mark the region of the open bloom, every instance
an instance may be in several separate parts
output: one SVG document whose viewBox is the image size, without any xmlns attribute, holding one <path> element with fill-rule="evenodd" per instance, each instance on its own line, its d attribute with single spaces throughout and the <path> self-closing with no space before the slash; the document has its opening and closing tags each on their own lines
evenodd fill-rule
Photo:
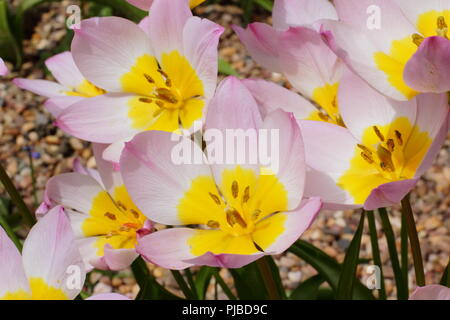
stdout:
<svg viewBox="0 0 450 320">
<path fill-rule="evenodd" d="M 450 23 L 450 0 L 336 0 L 335 3 L 340 21 L 324 21 L 322 28 L 322 35 L 330 47 L 349 67 L 357 73 L 372 86 L 384 94 L 396 100 L 408 100 L 422 92 L 442 93 L 450 90 L 450 45 L 448 27 Z"/>
<path fill-rule="evenodd" d="M 337 92 L 342 72 L 343 64 L 323 41 L 315 26 L 317 21 L 321 19 L 337 19 L 337 14 L 332 4 L 327 0 L 302 0 L 298 1 L 286 0 L 278 0 L 274 2 L 273 17 L 273 27 L 260 23 L 251 23 L 246 30 L 234 25 L 234 29 L 253 57 L 257 62 L 271 71 L 283 73 L 294 87 L 305 97 L 315 102 L 319 109 L 306 101 L 301 102 L 297 108 L 301 109 L 301 119 L 321 120 L 337 124 L 342 124 L 337 103 Z M 266 84 L 261 80 L 254 80 L 254 85 L 248 80 L 249 88 L 258 100 L 259 95 L 269 96 L 265 92 L 275 85 Z"/>
<path fill-rule="evenodd" d="M 19 87 L 49 98 L 46 102 L 45 106 L 53 116 L 57 117 L 65 108 L 76 102 L 105 93 L 103 89 L 97 87 L 83 77 L 76 65 L 70 52 L 63 52 L 50 58 L 45 61 L 46 66 L 50 71 L 57 81 L 56 83 L 51 81 L 43 80 L 37 80 L 21 78 L 16 78 L 12 81 Z"/>
<path fill-rule="evenodd" d="M 9 72 L 8 68 L 7 67 L 2 58 L 0 58 L 0 76 L 6 76 Z"/>
<path fill-rule="evenodd" d="M 416 288 L 414 292 L 410 296 L 409 300 L 450 300 L 450 288 L 440 285 L 426 285 L 428 286 L 420 287 Z"/>
<path fill-rule="evenodd" d="M 0 230 L 0 278 L 0 299 L 27 300 L 31 299 L 46 300 L 59 300 L 74 299 L 81 291 L 85 278 L 85 269 L 68 220 L 62 208 L 55 207 L 33 227 L 24 243 L 22 256 L 1 227 Z"/>
<path fill-rule="evenodd" d="M 132 202 L 124 185 L 119 172 L 114 169 L 114 165 L 102 159 L 102 155 L 105 145 L 94 144 L 94 152 L 99 172 L 78 167 L 78 172 L 62 174 L 51 178 L 47 184 L 45 194 L 45 201 L 40 207 L 37 213 L 44 214 L 48 208 L 57 205 L 62 205 L 67 213 L 76 236 L 80 251 L 88 269 L 92 268 L 118 270 L 128 267 L 138 255 L 135 250 L 137 238 L 151 232 L 152 225 Z"/>
<path fill-rule="evenodd" d="M 122 155 L 120 164 L 125 184 L 136 204 L 148 218 L 163 224 L 181 226 L 194 225 L 196 228 L 178 227 L 162 230 L 140 238 L 137 251 L 148 260 L 165 268 L 182 269 L 194 265 L 205 265 L 238 268 L 268 254 L 278 254 L 287 249 L 310 225 L 321 207 L 321 201 L 317 198 L 303 200 L 305 167 L 302 140 L 299 128 L 293 116 L 280 110 L 270 113 L 262 120 L 256 104 L 249 91 L 235 78 L 230 77 L 224 80 L 218 88 L 207 115 L 205 136 L 212 130 L 224 135 L 233 131 L 255 132 L 260 129 L 275 130 L 279 133 L 279 155 L 279 169 L 277 173 L 264 174 L 264 168 L 259 161 L 250 162 L 250 155 L 244 155 L 245 161 L 229 161 L 225 163 L 212 160 L 213 154 L 222 152 L 242 156 L 242 150 L 235 145 L 222 150 L 207 142 L 208 159 L 205 158 L 199 146 L 188 138 L 180 137 L 182 145 L 189 147 L 194 158 L 201 157 L 202 162 L 191 164 L 174 162 L 174 152 L 180 145 L 168 132 L 155 131 L 138 134 L 132 141 L 127 143 Z M 255 143 L 266 144 L 260 140 Z M 244 149 L 250 149 L 248 144 Z"/>
<path fill-rule="evenodd" d="M 370 210 L 398 203 L 411 189 L 420 177 L 429 167 L 445 140 L 448 129 L 448 106 L 446 94 L 422 94 L 409 101 L 403 102 L 393 100 L 382 95 L 370 87 L 356 75 L 348 71 L 345 74 L 341 83 L 338 98 L 342 116 L 346 128 L 323 122 L 304 120 L 300 122 L 305 145 L 306 161 L 311 170 L 307 172 L 308 187 L 306 194 L 319 195 L 327 205 L 361 207 Z"/>
<path fill-rule="evenodd" d="M 145 31 L 132 22 L 122 18 L 114 17 L 93 18 L 82 21 L 79 29 L 75 29 L 75 34 L 71 48 L 74 59 L 82 74 L 95 85 L 106 90 L 106 94 L 71 105 L 57 118 L 57 125 L 68 133 L 85 140 L 101 143 L 123 143 L 137 133 L 146 130 L 174 131 L 180 128 L 191 129 L 194 122 L 203 118 L 207 103 L 214 93 L 217 79 L 217 44 L 223 28 L 208 20 L 193 17 L 186 1 L 177 1 L 155 0 L 148 18 L 140 24 Z"/>
<path fill-rule="evenodd" d="M 148 11 L 154 1 L 155 0 L 127 0 L 129 3 L 143 10 L 144 10 Z M 189 1 L 189 5 L 191 8 L 195 7 L 205 1 L 206 0 L 187 0 L 185 1 Z"/>
</svg>

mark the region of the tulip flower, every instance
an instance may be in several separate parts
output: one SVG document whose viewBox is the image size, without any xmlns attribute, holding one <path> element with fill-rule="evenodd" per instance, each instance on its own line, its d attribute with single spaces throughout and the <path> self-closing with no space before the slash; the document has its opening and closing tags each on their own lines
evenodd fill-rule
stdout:
<svg viewBox="0 0 450 320">
<path fill-rule="evenodd" d="M 129 3 L 143 10 L 148 11 L 154 1 L 155 0 L 127 0 Z M 189 0 L 189 4 L 190 8 L 194 8 L 206 0 Z"/>
<path fill-rule="evenodd" d="M 1 227 L 0 230 L 0 275 L 0 299 L 13 300 L 61 300 L 74 299 L 82 289 L 86 275 L 83 263 L 68 220 L 62 208 L 55 207 L 33 227 L 24 243 L 22 256 Z"/>
<path fill-rule="evenodd" d="M 0 76 L 6 76 L 9 72 L 8 68 L 7 67 L 2 58 L 0 58 Z"/>
<path fill-rule="evenodd" d="M 139 26 L 128 20 L 117 17 L 93 18 L 81 21 L 80 28 L 76 29 L 71 49 L 75 62 L 84 76 L 95 85 L 104 89 L 109 93 L 71 105 L 57 118 L 57 125 L 68 133 L 85 140 L 110 144 L 115 143 L 122 144 L 141 131 L 152 130 L 174 131 L 180 128 L 192 129 L 194 122 L 203 118 L 207 104 L 215 91 L 217 75 L 217 44 L 223 28 L 208 20 L 193 17 L 186 1 L 154 0 L 148 19 L 141 23 L 141 27 L 147 27 L 145 33 Z"/>
<path fill-rule="evenodd" d="M 279 133 L 279 171 L 263 174 L 265 168 L 257 161 L 253 163 L 250 155 L 243 155 L 246 161 L 226 163 L 212 160 L 214 152 L 221 152 L 207 142 L 207 158 L 196 143 L 185 137 L 179 137 L 181 143 L 167 132 L 155 131 L 140 133 L 127 143 L 121 157 L 120 165 L 125 184 L 136 204 L 150 220 L 164 224 L 178 226 L 150 234 L 139 239 L 137 251 L 149 261 L 168 269 L 182 269 L 195 265 L 204 265 L 237 268 L 256 260 L 262 256 L 281 253 L 289 247 L 311 224 L 321 207 L 320 198 L 303 199 L 305 167 L 301 133 L 293 116 L 280 110 L 270 113 L 262 120 L 256 103 L 247 89 L 235 78 L 229 77 L 220 84 L 208 111 L 205 135 L 211 130 L 224 134 L 236 130 L 255 132 L 260 129 L 275 130 Z M 204 161 L 178 164 L 172 155 L 180 143 L 193 150 L 192 155 Z M 229 155 L 231 151 L 236 155 L 239 148 L 230 147 L 223 153 Z"/>
<path fill-rule="evenodd" d="M 19 87 L 49 98 L 44 105 L 55 118 L 67 107 L 76 102 L 105 93 L 103 89 L 97 87 L 83 77 L 76 65 L 70 52 L 63 52 L 50 58 L 45 61 L 46 66 L 51 72 L 58 82 L 43 80 L 36 80 L 21 78 L 16 78 L 12 81 Z"/>
<path fill-rule="evenodd" d="M 446 94 L 422 94 L 409 101 L 403 102 L 393 100 L 382 95 L 370 87 L 356 75 L 347 70 L 341 82 L 338 99 L 343 121 L 346 128 L 325 122 L 302 120 L 300 124 L 305 144 L 306 162 L 311 169 L 307 174 L 307 195 L 321 196 L 326 206 L 343 207 L 364 207 L 367 211 L 396 204 L 409 192 L 423 173 L 431 166 L 432 162 L 445 140 L 448 129 L 448 106 Z"/>
<path fill-rule="evenodd" d="M 409 300 L 450 300 L 450 288 L 440 285 L 426 285 L 428 286 L 420 287 L 416 288 L 414 292 L 410 296 Z"/>
<path fill-rule="evenodd" d="M 151 232 L 152 225 L 132 202 L 125 187 L 124 187 L 120 173 L 116 171 L 113 164 L 102 159 L 102 155 L 105 145 L 94 144 L 94 153 L 99 171 L 85 169 L 79 166 L 77 172 L 62 174 L 51 178 L 46 185 L 45 200 L 38 210 L 37 215 L 43 215 L 50 208 L 56 205 L 63 206 L 68 215 L 84 260 L 88 269 L 96 268 L 106 270 L 120 270 L 129 266 L 138 255 L 135 250 L 137 238 Z"/>
<path fill-rule="evenodd" d="M 260 23 L 252 23 L 246 30 L 234 25 L 234 29 L 253 57 L 258 63 L 270 70 L 284 74 L 293 86 L 305 97 L 315 102 L 319 109 L 310 104 L 302 109 L 302 118 L 327 122 L 342 125 L 342 121 L 337 104 L 337 94 L 343 66 L 341 62 L 322 40 L 320 35 L 315 26 L 316 22 L 321 19 L 337 19 L 337 14 L 332 4 L 327 0 L 302 0 L 298 1 L 286 0 L 278 0 L 274 2 L 273 17 L 273 27 Z M 265 88 L 270 89 L 270 85 L 265 83 L 261 80 L 254 80 L 260 82 L 251 86 L 264 95 Z"/>
<path fill-rule="evenodd" d="M 355 72 L 376 89 L 382 93 L 396 100 L 408 100 L 423 92 L 442 93 L 450 90 L 450 45 L 448 27 L 450 23 L 450 0 L 337 0 L 334 1 L 340 21 L 324 21 L 321 30 L 322 36 L 332 50 Z"/>
</svg>

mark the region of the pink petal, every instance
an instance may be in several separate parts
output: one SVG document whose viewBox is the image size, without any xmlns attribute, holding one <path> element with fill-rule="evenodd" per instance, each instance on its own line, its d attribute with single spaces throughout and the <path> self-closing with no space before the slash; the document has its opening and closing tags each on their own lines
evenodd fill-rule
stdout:
<svg viewBox="0 0 450 320">
<path fill-rule="evenodd" d="M 133 300 L 123 295 L 115 293 L 105 293 L 103 294 L 98 294 L 91 296 L 84 300 Z M 130 0 L 129 0 L 130 2 L 132 1 Z"/>
<path fill-rule="evenodd" d="M 55 97 L 59 96 L 64 95 L 64 92 L 68 90 L 68 89 L 55 82 L 44 80 L 33 80 L 22 78 L 15 78 L 12 82 L 17 86 L 22 89 L 27 90 L 39 95 L 46 97 Z"/>
<path fill-rule="evenodd" d="M 13 293 L 20 290 L 27 292 L 29 292 L 29 284 L 23 268 L 22 259 L 20 253 L 14 244 L 10 239 L 1 226 L 0 229 L 0 261 L 3 261 L 0 264 L 0 300 L 6 293 Z"/>
<path fill-rule="evenodd" d="M 51 113 L 53 117 L 57 118 L 63 111 L 72 105 L 83 100 L 88 98 L 86 98 L 78 96 L 55 96 L 50 98 L 44 103 L 44 107 Z"/>
<path fill-rule="evenodd" d="M 114 249 L 108 244 L 106 244 L 104 250 L 104 255 L 103 259 L 109 270 L 113 270 L 115 271 L 122 270 L 129 267 L 132 263 L 138 256 L 135 249 Z"/>
<path fill-rule="evenodd" d="M 336 11 L 333 5 L 327 0 L 276 0 L 274 4 L 272 15 L 273 24 L 276 29 L 285 30 L 292 26 L 296 26 L 312 24 L 319 19 L 329 19 L 336 20 L 338 19 Z"/>
<path fill-rule="evenodd" d="M 24 244 L 23 251 L 23 261 L 25 272 L 28 278 L 41 278 L 50 286 L 63 290 L 70 300 L 75 298 L 81 290 L 85 279 L 85 269 L 68 219 L 66 216 L 62 207 L 59 206 L 54 208 L 37 223 L 31 230 Z"/>
<path fill-rule="evenodd" d="M 96 163 L 101 180 L 102 185 L 111 193 L 113 193 L 115 188 L 123 185 L 123 181 L 120 172 L 116 170 L 116 166 L 113 162 L 108 161 L 103 158 L 104 152 L 108 147 L 108 145 L 95 143 L 93 145 L 93 151 Z"/>
<path fill-rule="evenodd" d="M 4 76 L 8 75 L 9 71 L 7 67 L 2 58 L 0 58 L 0 76 Z"/>
<path fill-rule="evenodd" d="M 428 37 L 423 41 L 418 50 L 408 62 L 406 65 L 403 76 L 406 84 L 417 91 L 424 92 L 442 93 L 450 90 L 450 41 L 442 37 L 436 36 L 432 37 Z"/>
<path fill-rule="evenodd" d="M 272 82 L 258 79 L 245 79 L 241 81 L 251 93 L 258 104 L 263 119 L 267 114 L 279 109 L 284 111 L 293 113 L 297 119 L 305 119 L 313 112 L 317 110 L 312 103 L 307 100 L 300 95 Z"/>
<path fill-rule="evenodd" d="M 47 67 L 51 72 L 58 82 L 65 87 L 70 88 L 75 88 L 81 84 L 85 80 L 81 73 L 76 65 L 70 52 L 67 51 L 51 57 L 46 60 L 45 63 Z"/>
<path fill-rule="evenodd" d="M 409 300 L 450 300 L 450 288 L 440 285 L 426 285 L 428 286 L 418 287 L 416 288 L 409 298 Z"/>
<path fill-rule="evenodd" d="M 251 23 L 246 30 L 236 25 L 232 27 L 255 61 L 263 67 L 273 72 L 281 72 L 281 68 L 279 64 L 279 43 L 280 31 L 279 31 L 268 25 L 263 23 Z"/>
<path fill-rule="evenodd" d="M 374 210 L 383 207 L 389 207 L 393 205 L 398 204 L 411 190 L 415 185 L 419 179 L 412 179 L 406 180 L 396 181 L 380 185 L 380 186 L 373 190 L 369 196 L 366 200 L 364 204 L 364 210 Z"/>
</svg>

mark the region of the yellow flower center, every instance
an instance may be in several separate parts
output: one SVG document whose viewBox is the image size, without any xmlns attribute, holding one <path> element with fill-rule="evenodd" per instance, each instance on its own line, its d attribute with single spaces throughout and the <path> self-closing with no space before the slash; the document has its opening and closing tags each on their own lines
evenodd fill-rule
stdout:
<svg viewBox="0 0 450 320">
<path fill-rule="evenodd" d="M 79 86 L 70 91 L 64 92 L 69 96 L 92 97 L 98 96 L 106 93 L 106 91 L 96 86 L 87 80 L 84 80 Z"/>
<path fill-rule="evenodd" d="M 60 289 L 50 286 L 41 278 L 30 278 L 29 282 L 31 293 L 21 290 L 14 292 L 8 292 L 2 297 L 0 297 L 0 300 L 68 300 L 67 295 Z"/>
<path fill-rule="evenodd" d="M 345 125 L 340 114 L 338 105 L 337 96 L 338 91 L 339 83 L 332 84 L 326 84 L 325 86 L 316 88 L 313 93 L 312 100 L 317 104 L 318 110 L 311 113 L 307 120 L 322 121 L 332 123 L 341 126 L 345 127 Z"/>
</svg>

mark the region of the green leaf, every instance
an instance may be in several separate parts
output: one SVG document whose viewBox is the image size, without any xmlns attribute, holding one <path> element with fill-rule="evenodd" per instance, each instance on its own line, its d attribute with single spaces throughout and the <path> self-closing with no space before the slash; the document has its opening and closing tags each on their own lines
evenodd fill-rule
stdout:
<svg viewBox="0 0 450 320">
<path fill-rule="evenodd" d="M 239 75 L 234 69 L 231 65 L 221 58 L 219 58 L 218 65 L 218 69 L 219 73 L 226 75 L 232 75 L 238 77 L 239 77 Z"/>
<path fill-rule="evenodd" d="M 265 287 L 264 282 L 256 262 L 254 262 L 238 269 L 228 269 L 233 277 L 235 286 L 237 293 L 239 299 L 244 300 L 265 300 L 269 297 Z"/>
<path fill-rule="evenodd" d="M 449 258 L 449 262 L 443 274 L 442 278 L 440 282 L 441 285 L 446 286 L 450 288 L 450 281 L 449 274 L 450 264 L 450 260 Z"/>
<path fill-rule="evenodd" d="M 274 260 L 272 256 L 266 255 L 268 256 L 262 257 L 267 260 L 272 275 L 276 285 L 279 296 L 283 299 L 287 299 L 287 296 L 283 286 L 278 266 L 276 265 Z"/>
<path fill-rule="evenodd" d="M 318 275 L 313 276 L 308 279 L 300 284 L 290 295 L 290 299 L 297 300 L 317 300 L 319 293 L 319 289 L 321 285 L 325 282 L 325 280 L 322 275 L 318 274 Z"/>
<path fill-rule="evenodd" d="M 254 2 L 266 10 L 270 11 L 271 12 L 273 8 L 273 1 L 271 0 L 254 0 Z"/>
<path fill-rule="evenodd" d="M 106 6 L 111 7 L 114 11 L 127 18 L 137 23 L 141 21 L 148 13 L 130 4 L 124 0 L 91 0 L 92 2 Z"/>
<path fill-rule="evenodd" d="M 358 262 L 362 235 L 364 228 L 365 214 L 364 210 L 361 214 L 360 222 L 353 238 L 347 250 L 343 265 L 342 271 L 340 275 L 336 296 L 337 300 L 348 300 L 352 299 L 353 295 L 353 291 L 354 285 L 356 281 L 356 273 Z"/>
<path fill-rule="evenodd" d="M 16 41 L 11 29 L 10 22 L 10 15 L 7 2 L 6 0 L 0 0 L 0 56 L 6 60 L 14 62 L 18 65 L 20 65 L 22 58 L 20 46 L 19 47 L 20 42 Z"/>
<path fill-rule="evenodd" d="M 311 244 L 302 240 L 299 240 L 291 246 L 288 250 L 299 257 L 304 260 L 316 269 L 324 278 L 335 291 L 337 289 L 342 266 L 333 258 Z M 355 284 L 353 295 L 353 299 L 362 300 L 373 300 L 374 298 L 370 290 L 361 283 L 358 280 Z"/>
<path fill-rule="evenodd" d="M 194 280 L 195 284 L 195 288 L 197 293 L 197 295 L 201 300 L 205 299 L 208 286 L 209 286 L 211 279 L 214 274 L 215 270 L 215 268 L 206 266 L 203 266 L 197 273 Z"/>
<path fill-rule="evenodd" d="M 132 263 L 131 267 L 134 276 L 140 288 L 140 290 L 135 300 L 177 300 L 181 299 L 181 298 L 171 293 L 158 283 L 154 277 L 150 273 L 144 260 L 140 256 Z"/>
</svg>

